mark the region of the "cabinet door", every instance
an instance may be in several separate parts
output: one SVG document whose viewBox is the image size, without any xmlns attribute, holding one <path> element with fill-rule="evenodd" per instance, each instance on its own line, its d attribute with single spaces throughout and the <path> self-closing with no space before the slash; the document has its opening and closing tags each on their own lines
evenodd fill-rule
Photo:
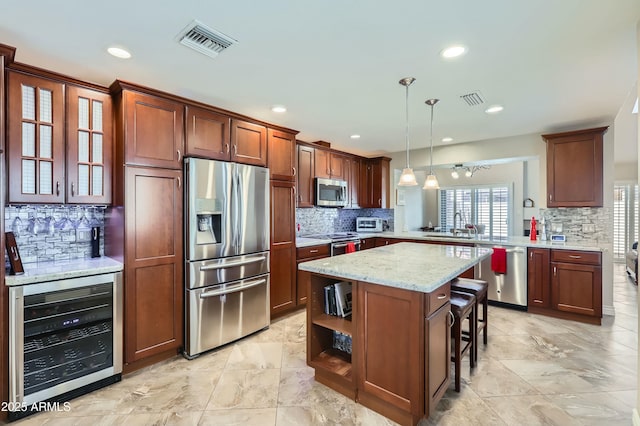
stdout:
<svg viewBox="0 0 640 426">
<path fill-rule="evenodd" d="M 302 145 L 298 145 L 297 148 L 298 157 L 297 182 L 297 207 L 312 207 L 314 202 L 314 181 L 315 157 L 314 148 Z"/>
<path fill-rule="evenodd" d="M 295 164 L 296 154 L 296 147 L 295 136 L 292 134 L 272 129 L 267 129 L 268 145 L 268 163 L 272 180 L 279 180 L 294 181 L 296 172 Z"/>
<path fill-rule="evenodd" d="M 387 209 L 390 208 L 390 200 L 389 172 L 390 162 L 386 159 L 375 159 L 372 163 L 371 178 L 372 182 L 371 183 L 372 190 L 371 199 L 374 208 L 383 208 Z"/>
<path fill-rule="evenodd" d="M 221 160 L 230 160 L 230 117 L 210 110 L 188 105 L 185 112 L 186 120 L 186 155 Z"/>
<path fill-rule="evenodd" d="M 112 199 L 111 176 L 112 172 L 113 126 L 112 99 L 108 94 L 74 86 L 67 86 L 67 170 L 66 199 L 68 203 L 111 204 Z"/>
<path fill-rule="evenodd" d="M 293 182 L 272 181 L 271 186 L 271 266 L 270 270 L 271 275 L 270 301 L 272 314 L 284 311 L 296 305 L 295 287 L 296 281 L 296 254 L 294 224 L 295 220 L 295 210 L 294 187 Z"/>
<path fill-rule="evenodd" d="M 355 157 L 350 159 L 350 167 L 348 183 L 349 200 L 351 208 L 359 208 L 359 189 L 360 183 L 361 161 Z"/>
<path fill-rule="evenodd" d="M 331 179 L 338 179 L 347 180 L 349 177 L 349 157 L 347 156 L 335 153 L 331 153 L 330 158 L 330 163 Z"/>
<path fill-rule="evenodd" d="M 264 126 L 240 120 L 232 119 L 231 124 L 231 160 L 235 162 L 266 167 L 267 165 L 267 130 Z"/>
<path fill-rule="evenodd" d="M 363 250 L 373 248 L 376 246 L 376 238 L 372 237 L 370 238 L 361 238 L 360 242 L 361 240 L 360 250 Z"/>
<path fill-rule="evenodd" d="M 183 203 L 181 183 L 181 171 L 149 168 L 126 167 L 125 249 L 125 320 L 124 325 L 125 361 L 129 363 L 170 350 L 176 350 L 183 345 L 183 265 L 184 259 L 182 254 L 183 234 L 182 219 Z"/>
<path fill-rule="evenodd" d="M 365 406 L 382 402 L 390 404 L 403 411 L 422 417 L 424 401 L 424 305 L 422 293 L 366 283 L 358 282 L 356 304 L 357 330 L 354 351 L 358 398 Z"/>
<path fill-rule="evenodd" d="M 547 141 L 547 175 L 548 207 L 601 207 L 603 203 L 603 135 L 607 128 L 601 128 L 543 136 Z"/>
<path fill-rule="evenodd" d="M 425 406 L 426 418 L 432 413 L 449 386 L 450 380 L 451 350 L 450 319 L 450 304 L 448 302 L 425 320 L 425 329 L 426 333 L 425 340 L 426 344 L 425 353 L 427 354 L 425 358 L 425 365 L 427 388 Z"/>
<path fill-rule="evenodd" d="M 528 281 L 528 290 L 527 295 L 529 307 L 534 307 L 549 308 L 551 305 L 551 290 L 549 278 L 550 256 L 550 249 L 534 249 L 530 248 L 528 251 L 528 265 L 527 269 Z"/>
<path fill-rule="evenodd" d="M 184 106 L 179 103 L 158 97 L 130 91 L 124 91 L 125 125 L 125 163 L 129 165 L 137 165 L 176 169 L 182 169 L 182 155 L 184 151 Z"/>
<path fill-rule="evenodd" d="M 578 264 L 552 262 L 552 307 L 558 310 L 600 318 L 602 315 L 602 285 L 601 268 L 598 266 Z"/>
<path fill-rule="evenodd" d="M 315 173 L 314 177 L 331 178 L 331 162 L 330 152 L 326 150 L 320 149 L 315 149 L 315 155 L 314 153 L 315 161 Z"/>
<path fill-rule="evenodd" d="M 64 203 L 65 171 L 64 108 L 64 85 L 50 80 L 8 71 L 8 138 L 7 145 L 8 167 L 8 203 Z"/>
<path fill-rule="evenodd" d="M 370 160 L 364 160 L 361 164 L 360 173 L 360 181 L 358 197 L 359 203 L 360 208 L 372 208 L 377 207 L 373 201 L 373 169 L 372 164 Z"/>
</svg>

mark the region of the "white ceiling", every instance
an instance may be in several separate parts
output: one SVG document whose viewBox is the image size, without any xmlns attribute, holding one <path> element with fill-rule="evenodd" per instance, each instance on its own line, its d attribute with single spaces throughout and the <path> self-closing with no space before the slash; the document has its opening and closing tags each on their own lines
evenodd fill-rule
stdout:
<svg viewBox="0 0 640 426">
<path fill-rule="evenodd" d="M 428 146 L 429 110 L 424 101 L 429 98 L 442 99 L 435 107 L 434 141 L 438 146 L 442 137 L 451 136 L 455 143 L 515 135 L 561 131 L 612 122 L 637 79 L 636 23 L 640 20 L 639 0 L 460 0 L 440 1 L 412 0 L 388 2 L 360 0 L 195 1 L 110 0 L 106 2 L 31 0 L 4 0 L 0 9 L 0 42 L 17 48 L 16 60 L 107 86 L 117 78 L 170 92 L 300 131 L 298 138 L 305 141 L 326 140 L 336 148 L 368 156 L 404 150 L 405 90 L 397 81 L 410 75 L 418 79 L 410 88 L 410 137 L 412 149 Z M 239 41 L 213 60 L 177 43 L 176 36 L 193 18 Z M 468 45 L 467 55 L 445 62 L 438 53 L 453 42 Z M 458 97 L 476 89 L 484 95 L 488 105 L 470 107 Z M 115 43 L 132 51 L 133 58 L 123 61 L 106 54 L 106 48 Z M 489 104 L 503 104 L 506 110 L 494 116 L 483 113 Z M 289 112 L 279 115 L 269 111 L 273 104 L 284 104 Z M 348 137 L 354 132 L 363 136 L 355 142 Z"/>
</svg>

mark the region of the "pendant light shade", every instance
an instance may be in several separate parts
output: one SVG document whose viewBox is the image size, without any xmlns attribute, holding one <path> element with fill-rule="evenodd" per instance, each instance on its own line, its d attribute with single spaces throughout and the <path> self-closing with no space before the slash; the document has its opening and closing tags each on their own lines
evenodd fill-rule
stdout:
<svg viewBox="0 0 640 426">
<path fill-rule="evenodd" d="M 405 132 L 406 148 L 406 166 L 403 170 L 399 180 L 398 186 L 417 186 L 418 184 L 414 173 L 412 169 L 409 164 L 409 121 L 408 114 L 409 116 L 408 99 L 409 87 L 415 80 L 415 78 L 411 77 L 400 79 L 399 84 L 405 86 L 406 90 L 405 98 L 406 120 Z"/>
<path fill-rule="evenodd" d="M 437 178 L 433 172 L 433 112 L 434 106 L 440 99 L 428 99 L 425 103 L 431 107 L 430 122 L 430 165 L 429 174 L 426 179 L 424 184 L 423 189 L 439 189 L 439 184 Z"/>
</svg>

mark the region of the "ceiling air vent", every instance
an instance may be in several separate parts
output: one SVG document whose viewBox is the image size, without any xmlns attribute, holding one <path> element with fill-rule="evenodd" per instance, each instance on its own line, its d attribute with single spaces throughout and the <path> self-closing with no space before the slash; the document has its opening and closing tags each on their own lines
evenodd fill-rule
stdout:
<svg viewBox="0 0 640 426">
<path fill-rule="evenodd" d="M 207 27 L 195 19 L 179 34 L 178 39 L 181 44 L 210 57 L 215 57 L 220 53 L 233 44 L 237 43 L 237 41 L 222 33 Z"/>
<path fill-rule="evenodd" d="M 483 104 L 485 101 L 480 92 L 479 91 L 475 91 L 464 95 L 459 96 L 464 101 L 470 106 L 475 106 Z"/>
</svg>

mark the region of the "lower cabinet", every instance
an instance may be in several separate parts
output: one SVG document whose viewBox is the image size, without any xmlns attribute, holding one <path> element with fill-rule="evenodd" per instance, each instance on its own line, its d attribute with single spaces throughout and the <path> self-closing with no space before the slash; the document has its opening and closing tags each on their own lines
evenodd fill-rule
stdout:
<svg viewBox="0 0 640 426">
<path fill-rule="evenodd" d="M 307 316 L 307 364 L 316 370 L 314 379 L 401 424 L 416 425 L 422 418 L 431 414 L 449 386 L 450 378 L 450 287 L 448 283 L 429 293 L 424 293 L 363 282 L 350 282 L 352 287 L 353 315 L 345 318 L 325 314 L 325 286 L 344 280 L 300 271 L 308 285 Z M 334 344 L 335 332 L 352 337 L 351 351 L 343 351 Z"/>
<path fill-rule="evenodd" d="M 296 253 L 296 266 L 303 262 L 313 260 L 325 258 L 330 256 L 330 244 L 322 244 L 324 245 L 319 245 L 297 248 Z M 300 306 L 305 305 L 307 301 L 307 292 L 308 284 L 307 280 L 309 275 L 297 270 L 296 287 L 296 292 L 297 304 Z"/>
<path fill-rule="evenodd" d="M 272 180 L 270 197 L 271 209 L 270 274 L 270 303 L 272 317 L 277 314 L 289 311 L 296 306 L 296 251 L 294 226 L 295 228 L 295 190 L 293 182 Z"/>
<path fill-rule="evenodd" d="M 376 238 L 374 237 L 371 237 L 367 238 L 361 238 L 360 241 L 360 250 L 364 250 L 376 247 Z"/>
<path fill-rule="evenodd" d="M 601 252 L 591 252 L 568 250 L 529 248 L 528 253 L 528 312 L 543 314 L 561 318 L 596 324 L 600 324 L 602 316 L 602 279 Z"/>
</svg>

